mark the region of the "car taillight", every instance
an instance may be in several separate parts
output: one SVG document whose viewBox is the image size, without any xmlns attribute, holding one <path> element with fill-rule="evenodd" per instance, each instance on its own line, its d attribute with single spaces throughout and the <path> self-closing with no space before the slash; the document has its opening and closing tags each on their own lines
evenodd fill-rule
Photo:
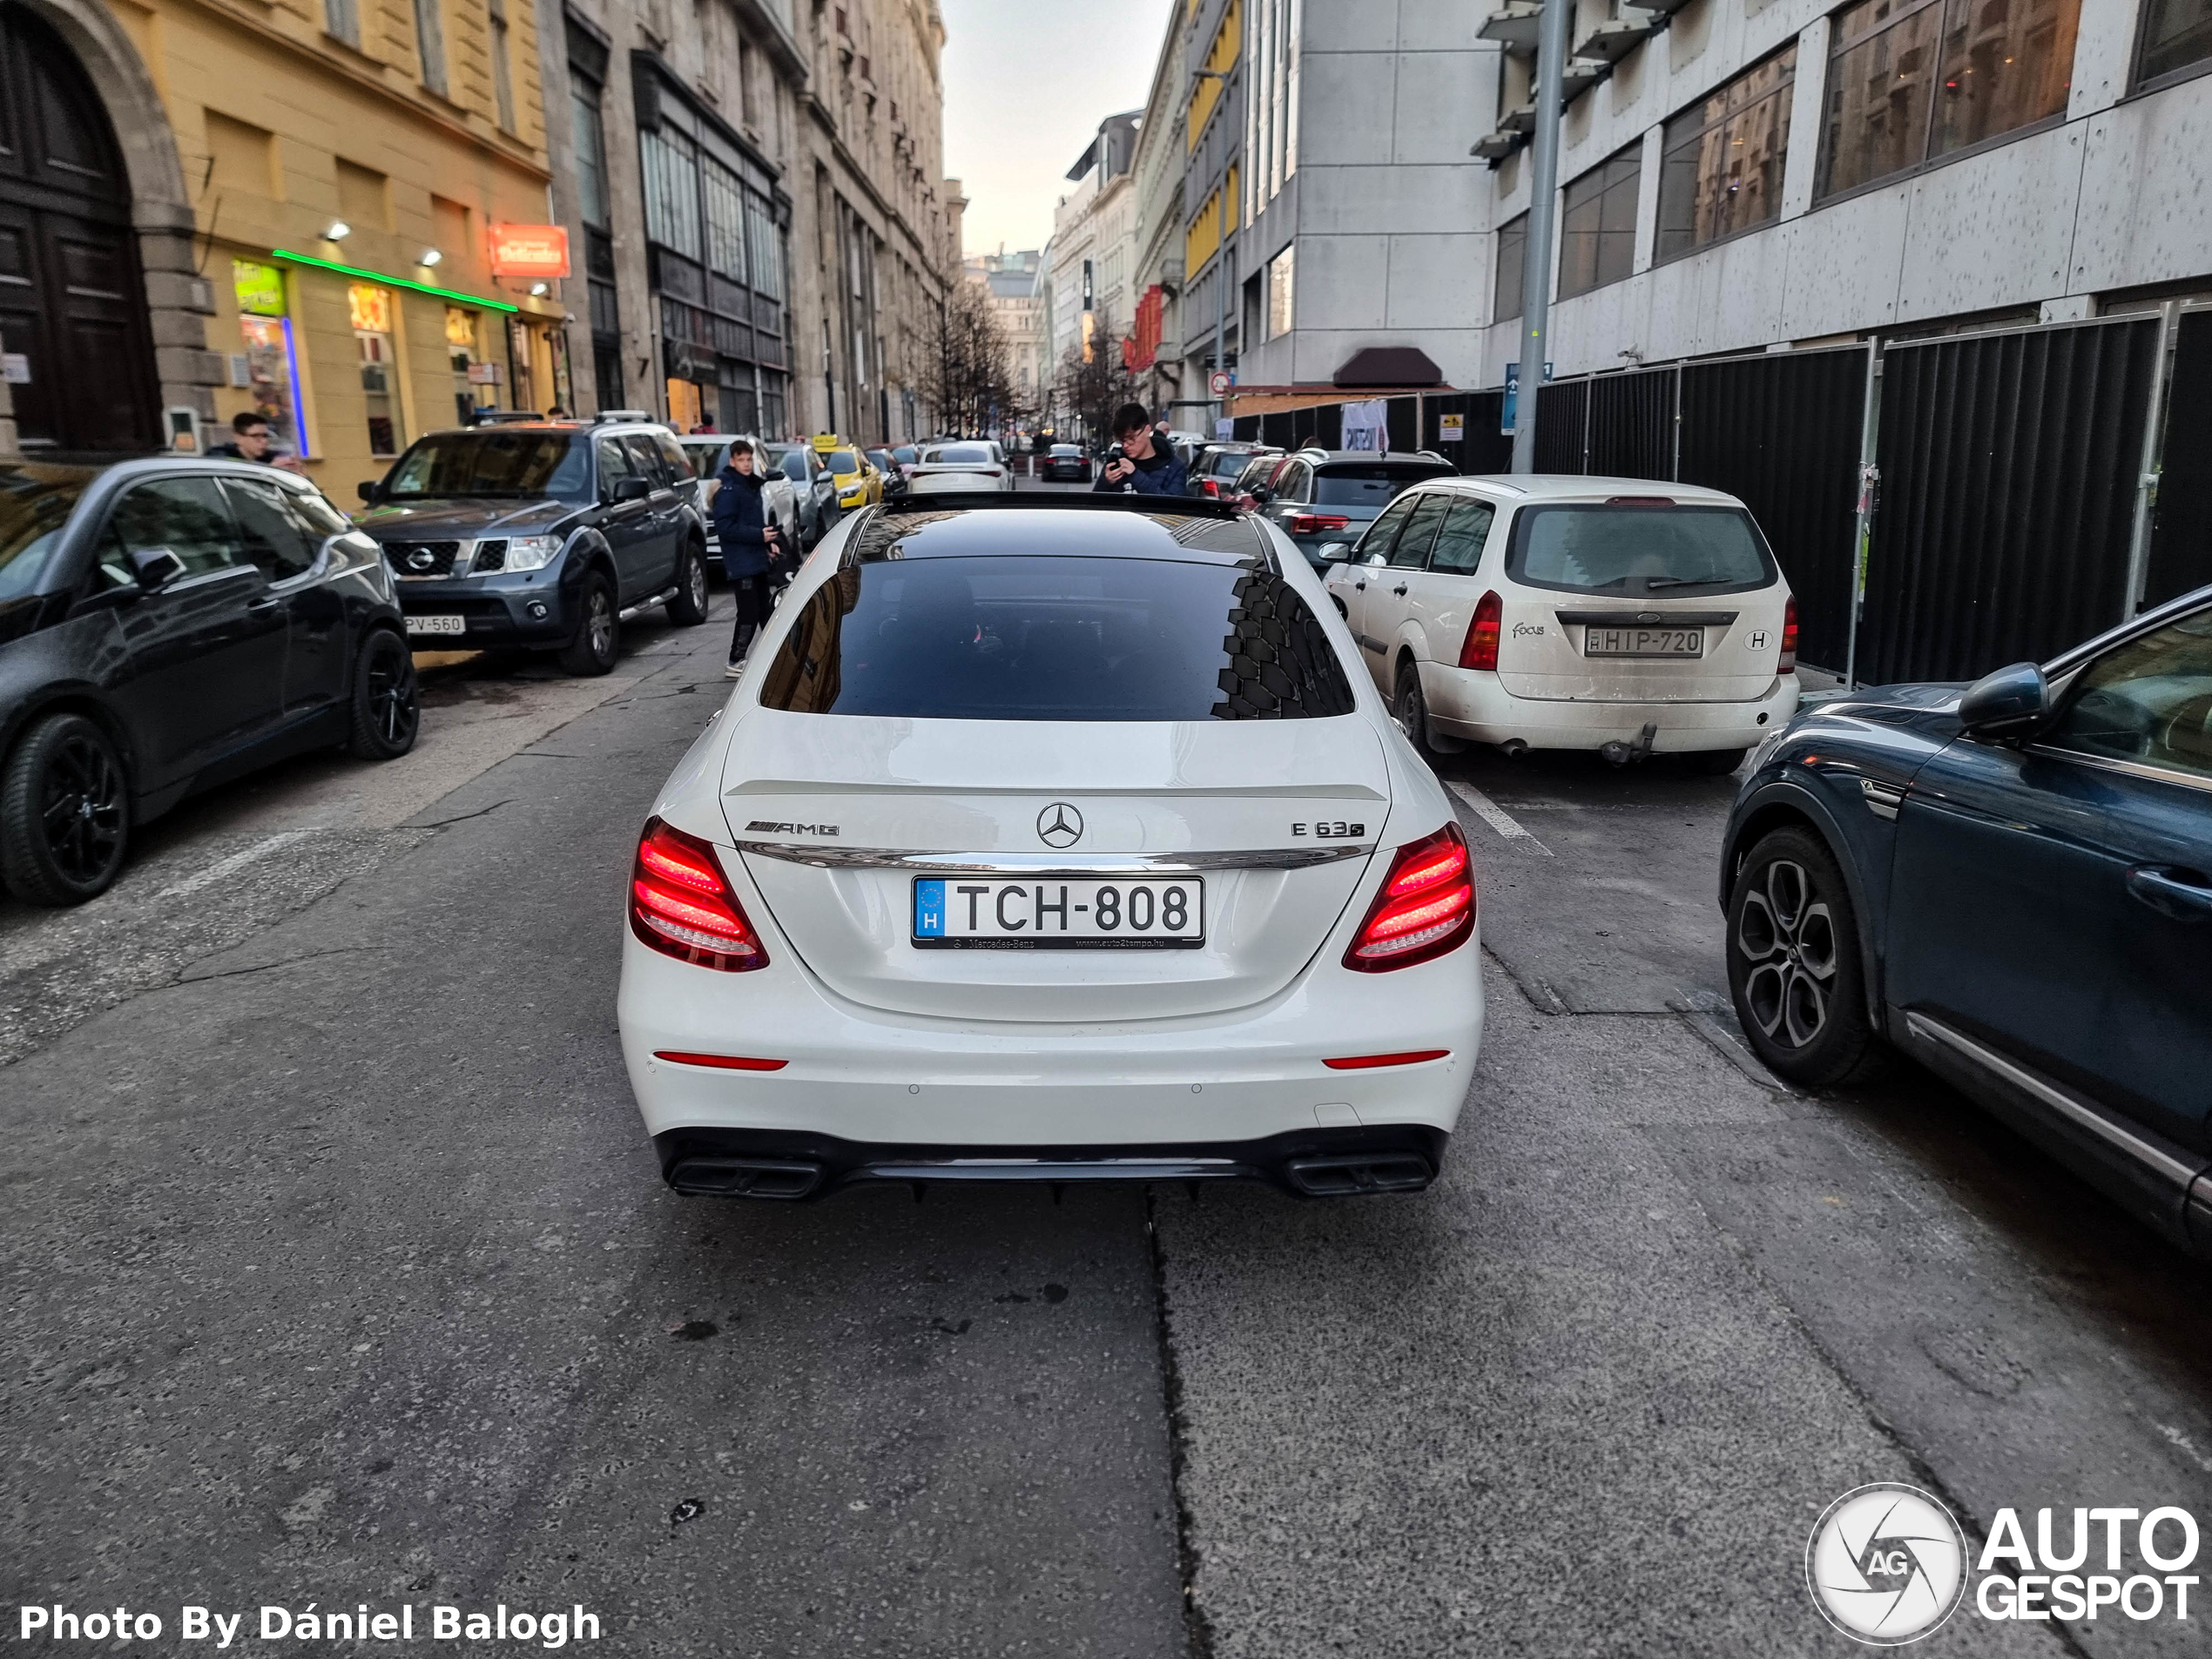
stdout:
<svg viewBox="0 0 2212 1659">
<path fill-rule="evenodd" d="M 1793 671 L 1796 664 L 1798 644 L 1797 610 L 1793 597 L 1788 602 L 1782 632 L 1777 674 L 1786 674 Z"/>
<path fill-rule="evenodd" d="M 1288 533 L 1300 535 L 1340 530 L 1348 527 L 1350 520 L 1343 516 L 1300 513 L 1290 516 L 1286 526 Z"/>
<path fill-rule="evenodd" d="M 767 965 L 765 952 L 732 890 L 711 843 L 669 826 L 657 818 L 649 819 L 639 842 L 633 867 L 629 909 L 632 932 L 647 946 L 689 963 L 725 971 L 746 971 Z"/>
<path fill-rule="evenodd" d="M 1456 822 L 1399 850 L 1384 883 L 1344 959 L 1344 966 L 1363 973 L 1385 971 L 1433 959 L 1459 947 L 1473 932 L 1477 902 L 1466 837 Z"/>
<path fill-rule="evenodd" d="M 1218 482 L 1211 478 L 1208 478 L 1201 480 L 1201 485 L 1204 493 L 1210 496 L 1218 497 L 1219 490 Z"/>
<path fill-rule="evenodd" d="M 1502 617 L 1502 599 L 1494 590 L 1486 591 L 1474 608 L 1458 661 L 1460 668 L 1495 671 L 1498 663 Z"/>
</svg>

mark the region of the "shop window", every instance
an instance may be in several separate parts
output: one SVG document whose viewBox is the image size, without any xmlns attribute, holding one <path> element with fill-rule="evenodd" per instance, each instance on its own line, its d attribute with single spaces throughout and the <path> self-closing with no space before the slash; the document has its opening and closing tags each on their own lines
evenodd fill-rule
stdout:
<svg viewBox="0 0 2212 1659">
<path fill-rule="evenodd" d="M 1272 339 L 1290 332 L 1292 327 L 1294 289 L 1294 265 L 1295 244 L 1286 246 L 1270 260 L 1266 267 L 1266 338 Z"/>
<path fill-rule="evenodd" d="M 1525 212 L 1501 226 L 1497 233 L 1493 321 L 1520 316 L 1525 308 L 1523 297 L 1528 216 Z"/>
<path fill-rule="evenodd" d="M 1790 125 L 1796 48 L 1793 44 L 1737 78 L 1667 123 L 1663 139 L 1656 259 L 1665 260 L 1778 218 Z"/>
<path fill-rule="evenodd" d="M 1863 0 L 1836 15 L 1820 192 L 1826 196 L 1902 172 L 2062 114 L 2067 103 L 2080 0 Z"/>
<path fill-rule="evenodd" d="M 391 292 L 375 285 L 356 282 L 348 286 L 349 315 L 356 341 L 371 454 L 377 456 L 396 455 L 405 446 L 405 434 L 395 377 L 398 372 L 398 357 L 394 343 Z"/>
<path fill-rule="evenodd" d="M 2145 0 L 2137 75 L 2139 84 L 2181 78 L 2212 63 L 2212 0 Z"/>
<path fill-rule="evenodd" d="M 496 405 L 496 364 L 482 361 L 478 314 L 461 307 L 447 307 L 444 329 L 454 378 L 456 418 L 464 426 L 472 422 L 479 408 Z"/>
<path fill-rule="evenodd" d="M 1633 145 L 1567 185 L 1562 198 L 1561 256 L 1558 295 L 1563 300 L 1629 277 L 1633 266 L 1636 207 L 1641 171 L 1641 143 Z"/>
<path fill-rule="evenodd" d="M 280 268 L 254 261 L 233 260 L 233 290 L 239 315 L 247 390 L 253 408 L 268 421 L 272 435 L 282 448 L 302 456 L 310 453 L 300 418 L 302 408 L 293 332 L 287 302 L 286 275 Z"/>
</svg>

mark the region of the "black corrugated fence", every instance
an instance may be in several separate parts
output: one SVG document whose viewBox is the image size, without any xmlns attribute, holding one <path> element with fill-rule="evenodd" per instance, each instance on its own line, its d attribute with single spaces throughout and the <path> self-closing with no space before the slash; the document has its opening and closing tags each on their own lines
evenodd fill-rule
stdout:
<svg viewBox="0 0 2212 1659">
<path fill-rule="evenodd" d="M 2153 522 L 2144 603 L 2152 605 L 2212 583 L 2212 311 L 2183 314 L 2178 319 L 2164 432 L 2164 455 Z"/>
</svg>

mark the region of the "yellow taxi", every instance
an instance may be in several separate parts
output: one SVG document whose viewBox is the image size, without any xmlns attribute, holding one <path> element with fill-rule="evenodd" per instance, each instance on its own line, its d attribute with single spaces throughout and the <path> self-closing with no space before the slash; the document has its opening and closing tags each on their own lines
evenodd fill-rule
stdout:
<svg viewBox="0 0 2212 1659">
<path fill-rule="evenodd" d="M 858 447 L 832 434 L 817 435 L 811 442 L 834 479 L 840 509 L 847 510 L 880 502 L 883 497 L 883 475 Z"/>
</svg>

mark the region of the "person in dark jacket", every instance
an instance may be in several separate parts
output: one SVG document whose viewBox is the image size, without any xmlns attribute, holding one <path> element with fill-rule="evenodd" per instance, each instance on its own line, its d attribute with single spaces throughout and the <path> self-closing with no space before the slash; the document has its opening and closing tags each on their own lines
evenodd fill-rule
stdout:
<svg viewBox="0 0 2212 1659">
<path fill-rule="evenodd" d="M 1129 402 L 1117 409 L 1112 424 L 1123 456 L 1103 468 L 1094 485 L 1094 493 L 1139 493 L 1181 496 L 1185 493 L 1186 468 L 1160 430 L 1156 430 L 1143 405 Z"/>
<path fill-rule="evenodd" d="M 736 601 L 736 619 L 725 677 L 735 678 L 742 671 L 751 642 L 771 610 L 770 563 L 777 548 L 779 532 L 767 516 L 764 482 L 752 444 L 741 438 L 732 441 L 725 465 L 718 475 L 712 513 L 725 572 L 731 579 Z"/>
</svg>

